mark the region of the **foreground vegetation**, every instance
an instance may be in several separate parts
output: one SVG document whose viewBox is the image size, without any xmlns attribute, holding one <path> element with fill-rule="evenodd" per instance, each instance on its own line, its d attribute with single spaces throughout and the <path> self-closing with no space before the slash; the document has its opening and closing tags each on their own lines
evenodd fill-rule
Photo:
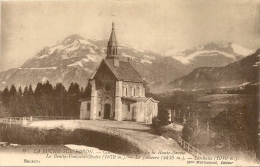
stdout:
<svg viewBox="0 0 260 167">
<path fill-rule="evenodd" d="M 181 135 L 183 139 L 203 152 L 208 155 L 238 155 L 250 157 L 252 158 L 259 157 L 258 153 L 260 148 L 258 145 L 258 126 L 259 110 L 258 106 L 259 92 L 254 85 L 254 87 L 247 86 L 243 89 L 225 90 L 231 94 L 229 95 L 225 93 L 221 94 L 214 94 L 214 91 L 200 92 L 176 92 L 170 95 L 152 95 L 155 99 L 160 100 L 159 107 L 159 113 L 158 118 L 154 118 L 153 125 L 159 135 L 165 135 L 166 132 L 161 129 L 169 124 L 169 110 L 173 110 L 180 111 L 180 116 L 170 119 L 175 123 L 184 125 L 184 127 Z M 220 98 L 220 100 L 216 99 L 212 99 L 197 103 L 195 99 L 204 99 L 201 97 L 209 97 Z M 216 101 L 212 104 L 211 100 Z M 228 98 L 221 98 L 223 97 L 230 97 Z"/>
<path fill-rule="evenodd" d="M 240 154 L 243 156 L 251 157 L 252 158 L 256 157 L 258 145 L 258 140 L 257 136 L 258 130 L 258 107 L 257 105 L 258 95 L 247 95 L 243 100 L 234 102 L 228 102 L 226 105 L 224 110 L 213 117 L 193 117 L 188 119 L 183 129 L 183 139 L 187 141 L 204 152 L 209 155 L 229 155 L 233 154 L 236 155 Z"/>
<path fill-rule="evenodd" d="M 99 149 L 126 155 L 134 153 L 141 153 L 141 150 L 136 146 L 124 139 L 119 136 L 115 136 L 95 131 L 86 129 L 79 129 L 69 130 L 62 127 L 57 128 L 53 129 L 42 129 L 38 128 L 24 127 L 17 125 L 9 127 L 5 127 L 6 125 L 0 123 L 0 141 L 2 141 L 24 145 L 62 145 L 69 144 L 84 145 L 99 148 Z"/>
</svg>

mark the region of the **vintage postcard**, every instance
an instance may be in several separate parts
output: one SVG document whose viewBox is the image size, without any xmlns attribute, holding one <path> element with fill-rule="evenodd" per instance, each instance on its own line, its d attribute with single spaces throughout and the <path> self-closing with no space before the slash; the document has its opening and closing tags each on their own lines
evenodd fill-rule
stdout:
<svg viewBox="0 0 260 167">
<path fill-rule="evenodd" d="M 88 0 L 81 1 L 71 0 L 66 1 L 56 0 L 38 1 L 1 1 L 1 44 L 0 67 L 0 166 L 256 166 L 260 166 L 259 95 L 260 21 L 260 0 L 224 0 L 220 1 L 206 0 L 109 0 L 100 1 Z"/>
</svg>

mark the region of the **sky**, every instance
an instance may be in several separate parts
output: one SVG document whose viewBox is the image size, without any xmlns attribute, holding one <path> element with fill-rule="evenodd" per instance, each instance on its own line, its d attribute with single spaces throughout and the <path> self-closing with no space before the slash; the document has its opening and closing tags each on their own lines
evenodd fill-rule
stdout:
<svg viewBox="0 0 260 167">
<path fill-rule="evenodd" d="M 135 0 L 77 1 L 54 1 L 1 1 L 1 41 L 0 72 L 12 68 L 18 68 L 27 60 L 35 55 L 46 46 L 53 46 L 68 36 L 74 34 L 78 34 L 87 39 L 97 39 L 108 40 L 111 30 L 111 23 L 115 22 L 116 33 L 118 42 L 143 50 L 150 50 L 165 55 L 166 51 L 173 50 L 177 52 L 211 42 L 215 42 L 220 44 L 235 43 L 249 49 L 254 50 L 260 47 L 260 0 L 178 0 L 151 0 L 139 1 Z"/>
</svg>

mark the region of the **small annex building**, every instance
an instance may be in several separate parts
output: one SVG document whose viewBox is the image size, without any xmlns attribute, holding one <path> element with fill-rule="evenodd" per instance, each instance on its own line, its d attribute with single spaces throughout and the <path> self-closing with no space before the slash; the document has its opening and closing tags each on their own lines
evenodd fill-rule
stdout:
<svg viewBox="0 0 260 167">
<path fill-rule="evenodd" d="M 158 105 L 159 101 L 157 101 L 150 97 L 145 97 L 145 82 L 142 78 L 134 68 L 129 61 L 120 61 L 117 54 L 118 45 L 115 32 L 114 23 L 112 23 L 112 30 L 110 38 L 108 42 L 107 51 L 107 55 L 105 59 L 103 59 L 100 65 L 94 73 L 89 80 L 91 87 L 91 97 L 87 99 L 81 99 L 80 115 L 80 119 L 86 120 L 87 119 L 95 120 L 100 119 L 108 119 L 120 121 L 124 121 L 124 120 L 140 122 L 152 123 L 152 118 L 158 115 Z"/>
</svg>

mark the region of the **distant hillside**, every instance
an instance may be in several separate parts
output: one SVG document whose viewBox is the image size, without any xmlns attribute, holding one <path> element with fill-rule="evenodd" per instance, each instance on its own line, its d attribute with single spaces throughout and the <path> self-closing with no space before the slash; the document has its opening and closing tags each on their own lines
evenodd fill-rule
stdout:
<svg viewBox="0 0 260 167">
<path fill-rule="evenodd" d="M 197 90 L 215 88 L 220 88 L 240 86 L 248 84 L 259 84 L 259 60 L 260 48 L 255 53 L 242 59 L 241 61 L 234 62 L 222 67 L 200 67 L 195 69 L 189 74 L 174 80 L 167 85 L 167 88 L 173 90 Z"/>
</svg>

